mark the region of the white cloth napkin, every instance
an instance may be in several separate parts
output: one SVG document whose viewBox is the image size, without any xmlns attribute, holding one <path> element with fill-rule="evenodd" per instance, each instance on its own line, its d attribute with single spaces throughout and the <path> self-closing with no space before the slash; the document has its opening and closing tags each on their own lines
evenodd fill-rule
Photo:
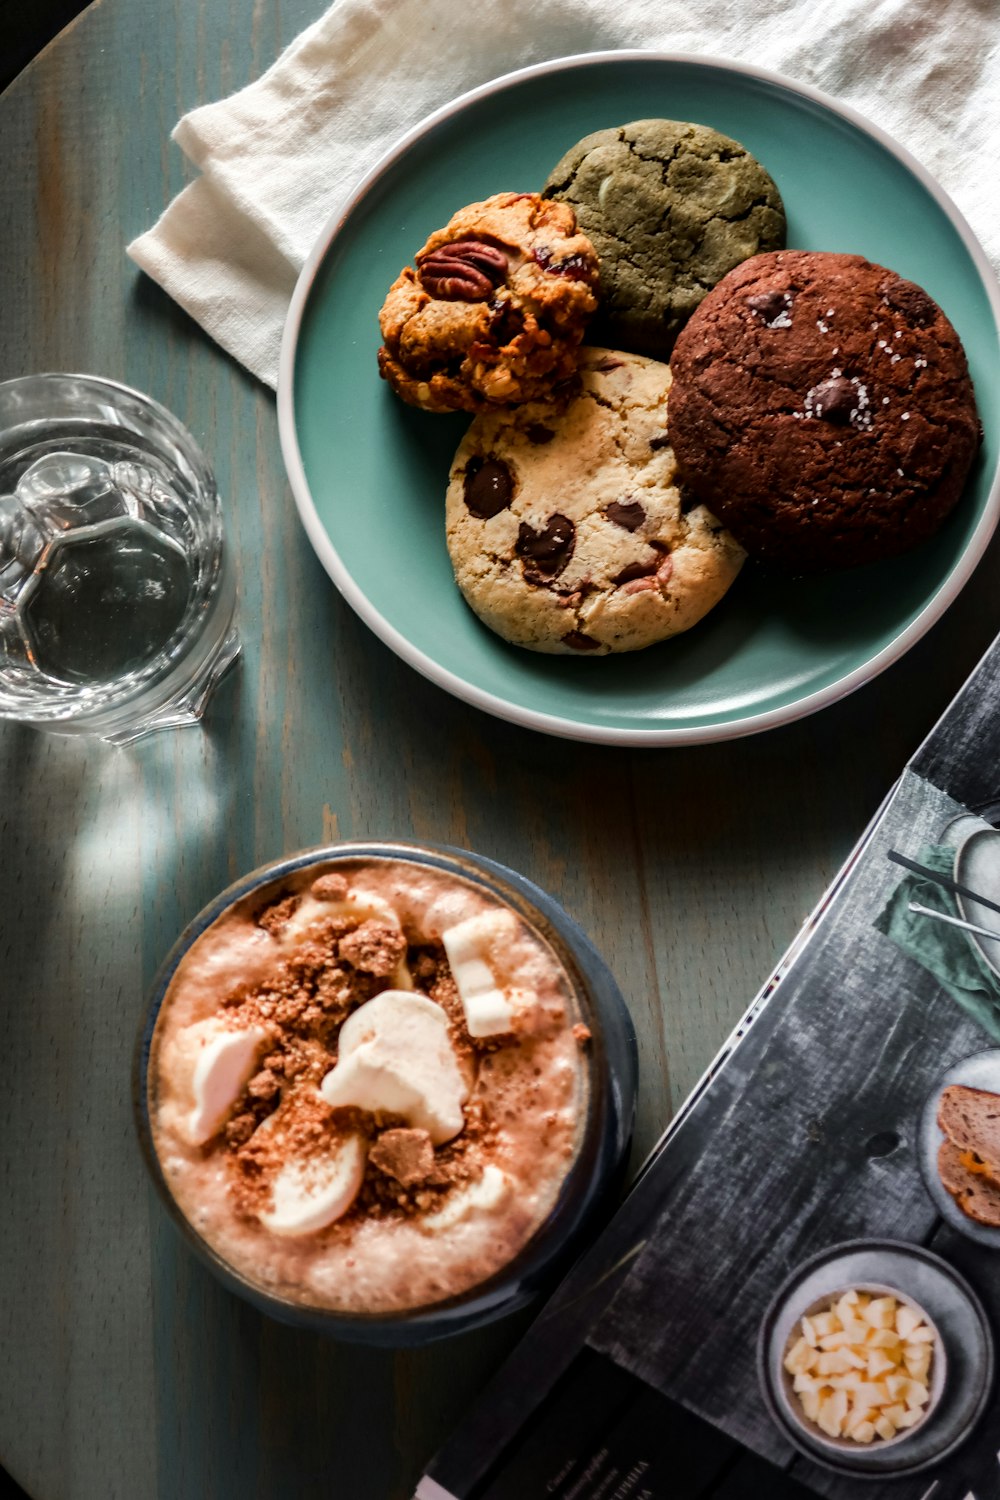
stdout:
<svg viewBox="0 0 1000 1500">
<path fill-rule="evenodd" d="M 642 48 L 713 55 L 773 69 L 849 102 L 907 146 L 955 199 L 995 263 L 1000 267 L 1000 198 L 995 187 L 1000 138 L 1000 36 L 994 0 L 606 0 L 340 0 L 295 40 L 261 78 L 228 99 L 195 109 L 179 121 L 173 137 L 202 174 L 171 203 L 155 226 L 128 246 L 128 253 L 230 353 L 268 384 L 275 386 L 283 319 L 300 268 L 325 222 L 390 145 L 428 113 L 466 90 L 513 69 L 562 55 L 618 48 Z"/>
</svg>

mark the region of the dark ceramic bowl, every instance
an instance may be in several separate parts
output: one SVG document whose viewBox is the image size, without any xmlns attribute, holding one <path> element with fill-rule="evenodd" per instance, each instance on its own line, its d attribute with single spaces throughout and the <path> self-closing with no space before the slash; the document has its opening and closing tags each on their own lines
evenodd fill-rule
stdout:
<svg viewBox="0 0 1000 1500">
<path fill-rule="evenodd" d="M 457 849 L 405 842 L 343 843 L 305 851 L 257 869 L 220 893 L 186 928 L 157 973 L 136 1054 L 135 1103 L 138 1130 L 148 1168 L 166 1206 L 186 1241 L 224 1284 L 267 1314 L 348 1340 L 381 1346 L 414 1346 L 480 1326 L 524 1306 L 549 1287 L 610 1210 L 621 1182 L 633 1129 L 637 1076 L 637 1054 L 632 1020 L 611 973 L 585 934 L 550 896 L 523 877 L 492 860 Z M 150 1124 L 148 1066 L 153 1033 L 160 1008 L 175 971 L 194 942 L 229 907 L 252 892 L 276 886 L 307 866 L 359 860 L 416 862 L 473 884 L 507 904 L 551 945 L 569 977 L 583 1021 L 592 1031 L 592 1041 L 581 1057 L 589 1071 L 587 1113 L 576 1158 L 547 1217 L 520 1252 L 501 1271 L 455 1298 L 401 1313 L 351 1315 L 283 1298 L 235 1270 L 199 1235 L 174 1200 L 156 1154 Z"/>
<path fill-rule="evenodd" d="M 943 1462 L 964 1442 L 982 1416 L 990 1397 L 994 1366 L 993 1336 L 983 1306 L 970 1285 L 946 1260 L 920 1246 L 888 1240 L 854 1240 L 830 1247 L 804 1261 L 778 1290 L 762 1322 L 758 1344 L 758 1376 L 771 1415 L 789 1442 L 814 1462 L 857 1479 L 888 1479 L 920 1473 Z M 891 1441 L 878 1440 L 868 1445 L 830 1438 L 804 1416 L 782 1362 L 800 1318 L 850 1287 L 890 1293 L 917 1310 L 935 1331 L 935 1352 L 930 1401 L 924 1420 Z"/>
</svg>

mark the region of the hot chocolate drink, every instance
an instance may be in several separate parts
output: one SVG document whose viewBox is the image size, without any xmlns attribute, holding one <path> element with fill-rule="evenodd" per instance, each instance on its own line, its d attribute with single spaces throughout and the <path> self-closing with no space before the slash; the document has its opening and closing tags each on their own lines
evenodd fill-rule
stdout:
<svg viewBox="0 0 1000 1500">
<path fill-rule="evenodd" d="M 286 1301 L 352 1315 L 401 1313 L 459 1297 L 503 1269 L 544 1223 L 577 1156 L 589 1100 L 588 1032 L 571 978 L 548 941 L 512 909 L 471 880 L 409 860 L 367 857 L 318 862 L 262 887 L 231 904 L 188 948 L 169 982 L 152 1035 L 146 1077 L 151 1138 L 166 1187 L 195 1232 L 241 1278 Z"/>
</svg>

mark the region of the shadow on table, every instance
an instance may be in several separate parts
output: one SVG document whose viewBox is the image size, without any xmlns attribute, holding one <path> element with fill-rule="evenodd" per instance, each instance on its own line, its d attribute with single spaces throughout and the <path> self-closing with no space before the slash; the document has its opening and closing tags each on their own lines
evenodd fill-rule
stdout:
<svg viewBox="0 0 1000 1500">
<path fill-rule="evenodd" d="M 0 1467 L 0 1500 L 30 1500 L 26 1492 L 19 1487 L 6 1470 Z"/>
<path fill-rule="evenodd" d="M 151 1196 L 157 1425 L 157 1474 L 150 1491 L 179 1500 L 199 1500 L 223 1494 L 268 1496 L 273 1500 L 329 1500 L 334 1494 L 356 1500 L 407 1500 L 425 1464 L 455 1428 L 494 1369 L 524 1333 L 537 1308 L 485 1328 L 420 1350 L 396 1351 L 344 1343 L 269 1319 L 219 1285 L 183 1244 L 158 1203 Z"/>
<path fill-rule="evenodd" d="M 32 4 L 9 4 L 0 8 L 0 91 L 8 87 L 17 75 L 57 33 L 85 8 L 87 0 L 35 0 Z"/>
<path fill-rule="evenodd" d="M 132 278 L 125 292 L 129 302 L 147 324 L 166 336 L 176 336 L 183 344 L 194 343 L 218 352 L 217 344 L 198 322 L 150 277 L 129 262 L 126 274 Z M 231 367 L 256 389 L 266 391 L 273 396 L 268 387 L 251 372 L 234 360 Z M 127 238 L 150 227 L 146 222 L 127 226 Z"/>
</svg>

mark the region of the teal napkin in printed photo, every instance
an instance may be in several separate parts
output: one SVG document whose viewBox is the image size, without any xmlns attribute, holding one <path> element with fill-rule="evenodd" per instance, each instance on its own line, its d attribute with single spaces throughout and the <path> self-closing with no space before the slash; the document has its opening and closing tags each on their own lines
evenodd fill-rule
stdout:
<svg viewBox="0 0 1000 1500">
<path fill-rule="evenodd" d="M 995 1040 L 1000 1042 L 1000 980 L 985 963 L 969 933 L 908 910 L 911 901 L 954 917 L 961 916 L 954 894 L 939 885 L 916 874 L 908 874 L 900 881 L 874 925 L 900 949 L 938 979 L 950 996 Z M 924 845 L 915 858 L 926 867 L 953 877 L 955 849 L 945 845 Z M 995 920 L 1000 934 L 1000 913 Z"/>
</svg>

